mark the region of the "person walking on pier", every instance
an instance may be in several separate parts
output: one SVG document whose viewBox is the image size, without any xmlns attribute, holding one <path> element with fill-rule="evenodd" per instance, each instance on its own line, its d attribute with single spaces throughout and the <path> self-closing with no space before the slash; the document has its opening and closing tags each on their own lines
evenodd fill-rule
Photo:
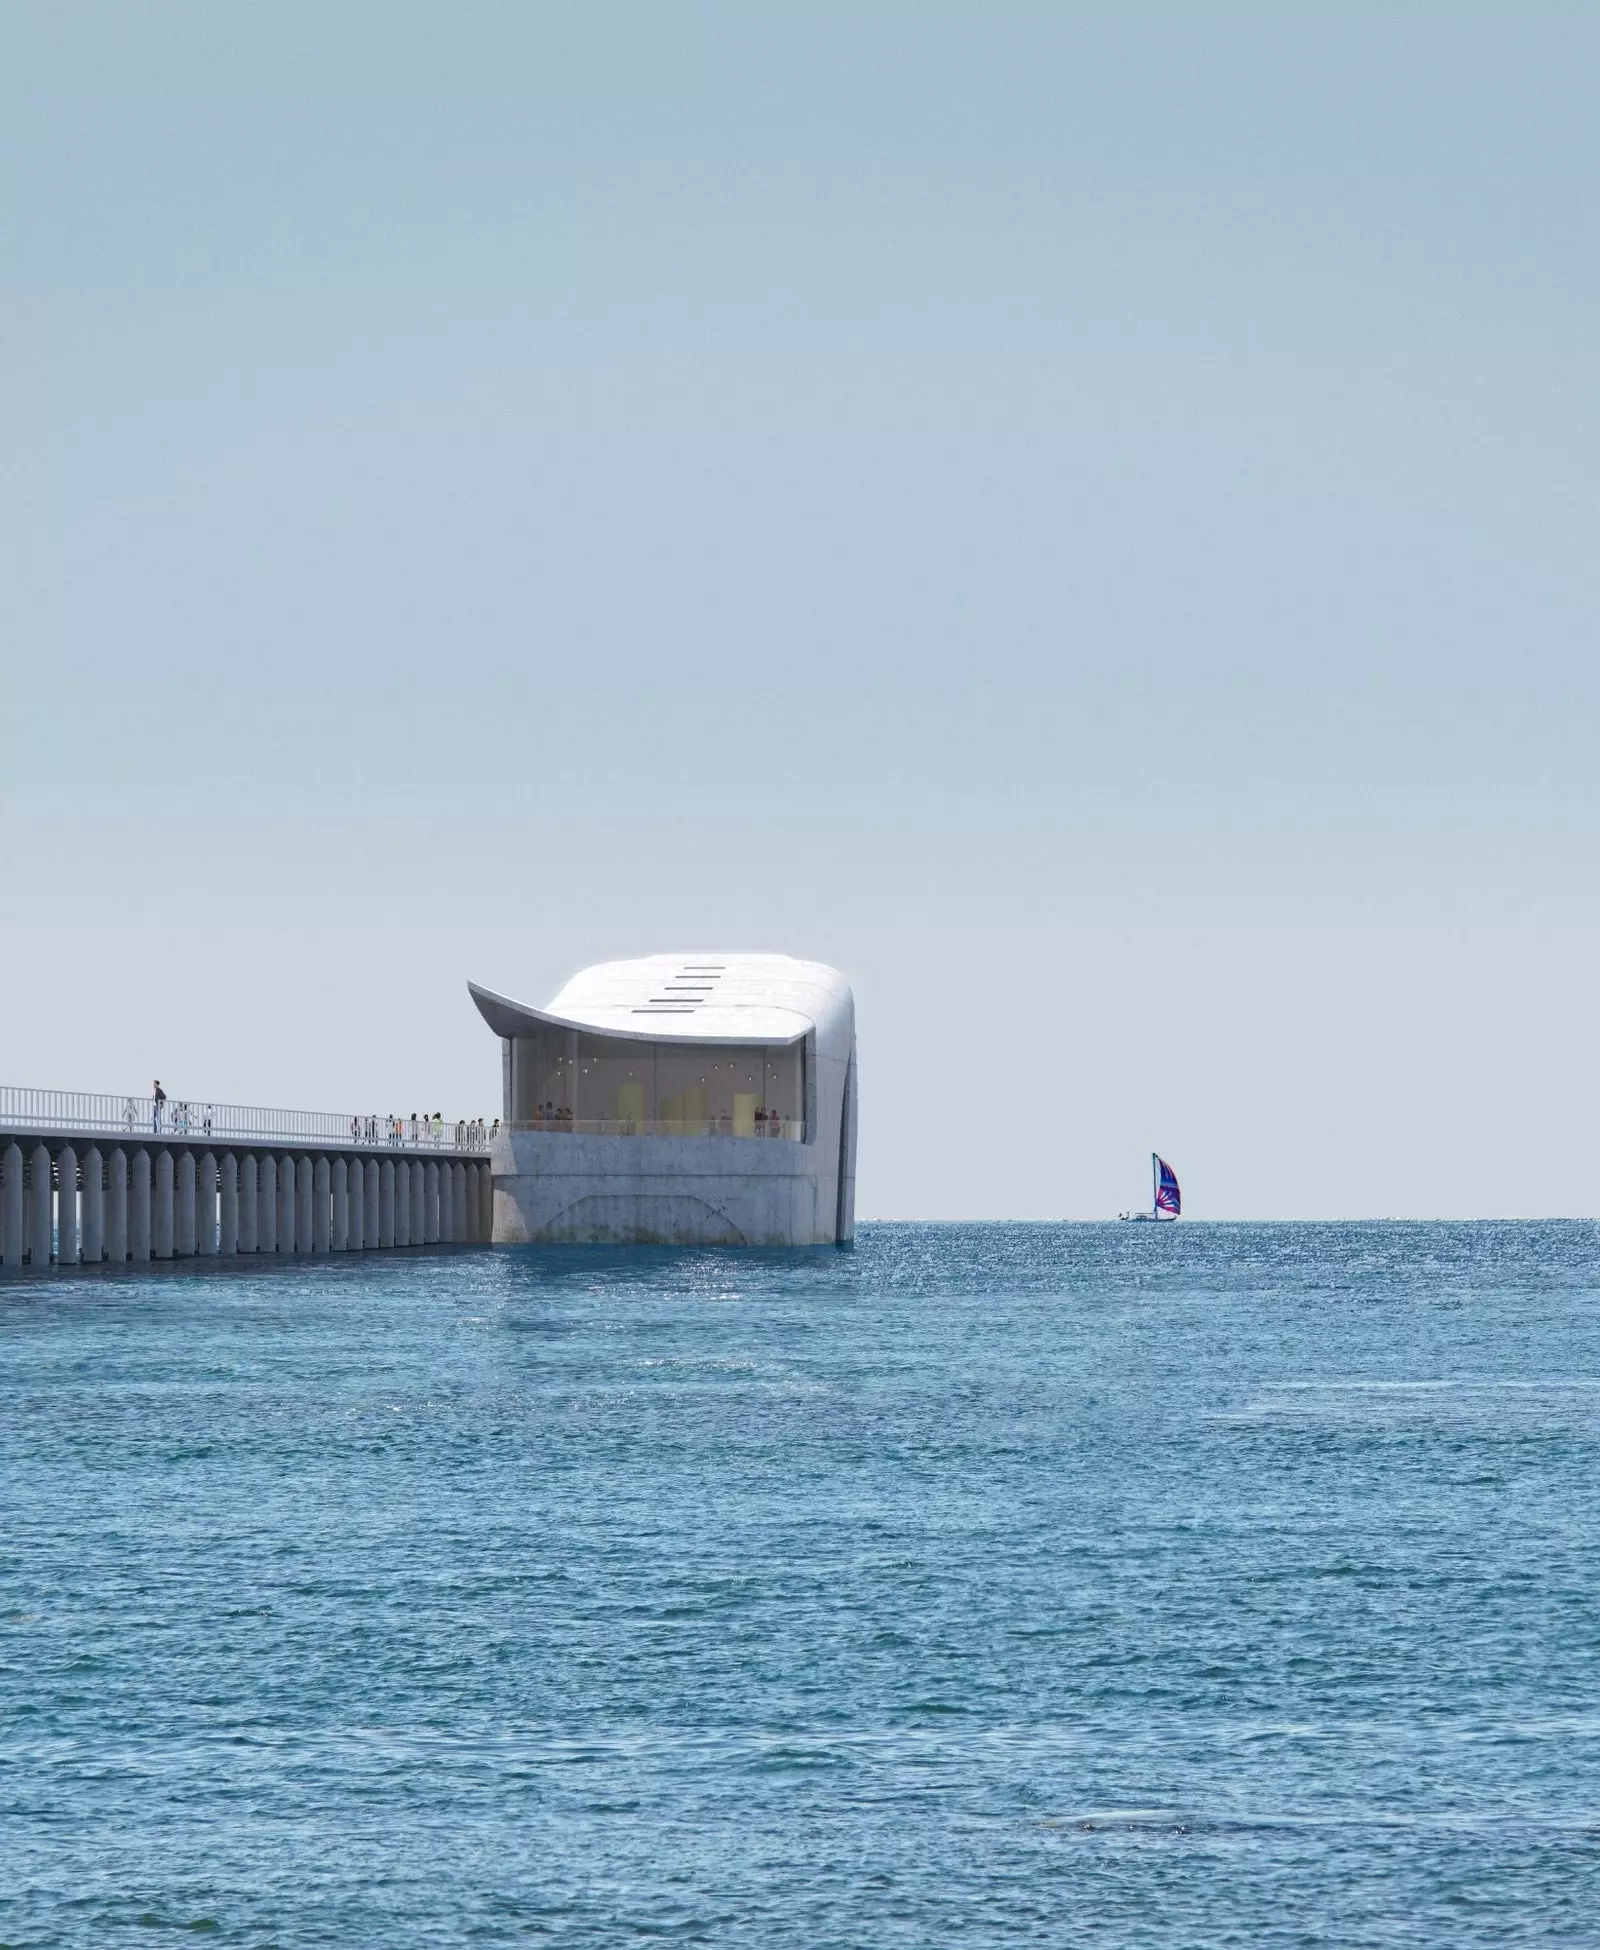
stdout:
<svg viewBox="0 0 1600 1950">
<path fill-rule="evenodd" d="M 153 1081 L 152 1094 L 153 1107 L 152 1126 L 153 1132 L 160 1132 L 167 1096 L 158 1077 Z"/>
</svg>

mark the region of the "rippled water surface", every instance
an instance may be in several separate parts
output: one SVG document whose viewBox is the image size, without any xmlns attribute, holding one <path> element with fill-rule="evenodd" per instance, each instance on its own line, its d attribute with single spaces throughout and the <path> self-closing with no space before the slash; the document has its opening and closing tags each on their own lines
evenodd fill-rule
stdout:
<svg viewBox="0 0 1600 1950">
<path fill-rule="evenodd" d="M 648 1938 L 731 1945 L 1416 1945 L 1600 1943 L 1600 1232 L 1592 1225 L 1205 1227 L 876 1226 L 850 1256 L 482 1251 L 237 1273 L 17 1282 L 0 1289 L 0 1944 L 184 1942 L 197 1931 L 237 1944 L 622 1943 Z"/>
</svg>

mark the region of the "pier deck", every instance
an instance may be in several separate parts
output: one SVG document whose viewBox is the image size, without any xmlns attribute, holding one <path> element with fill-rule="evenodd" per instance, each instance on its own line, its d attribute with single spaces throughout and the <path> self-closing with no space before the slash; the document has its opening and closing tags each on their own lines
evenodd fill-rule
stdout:
<svg viewBox="0 0 1600 1950">
<path fill-rule="evenodd" d="M 0 1086 L 0 1268 L 6 1273 L 171 1259 L 294 1256 L 490 1240 L 493 1198 L 483 1126 L 455 1122 L 436 1131 L 426 1121 Z"/>
</svg>

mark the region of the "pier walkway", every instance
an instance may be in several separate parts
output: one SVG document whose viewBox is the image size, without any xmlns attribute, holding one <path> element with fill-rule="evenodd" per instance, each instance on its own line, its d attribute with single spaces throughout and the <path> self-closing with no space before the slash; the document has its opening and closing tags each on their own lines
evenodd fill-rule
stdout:
<svg viewBox="0 0 1600 1950">
<path fill-rule="evenodd" d="M 320 1254 L 490 1240 L 493 1198 L 483 1126 L 455 1122 L 436 1132 L 427 1121 L 0 1086 L 0 1267 L 6 1272 L 171 1259 Z"/>
</svg>

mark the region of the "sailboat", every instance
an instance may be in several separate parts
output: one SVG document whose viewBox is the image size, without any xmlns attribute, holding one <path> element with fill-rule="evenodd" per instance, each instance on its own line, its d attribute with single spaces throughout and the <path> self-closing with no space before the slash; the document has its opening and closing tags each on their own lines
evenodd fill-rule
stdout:
<svg viewBox="0 0 1600 1950">
<path fill-rule="evenodd" d="M 1181 1195 L 1178 1181 L 1171 1167 L 1156 1154 L 1152 1153 L 1153 1208 L 1149 1211 L 1123 1212 L 1118 1216 L 1124 1221 L 1157 1223 L 1177 1220 L 1181 1212 Z"/>
</svg>

